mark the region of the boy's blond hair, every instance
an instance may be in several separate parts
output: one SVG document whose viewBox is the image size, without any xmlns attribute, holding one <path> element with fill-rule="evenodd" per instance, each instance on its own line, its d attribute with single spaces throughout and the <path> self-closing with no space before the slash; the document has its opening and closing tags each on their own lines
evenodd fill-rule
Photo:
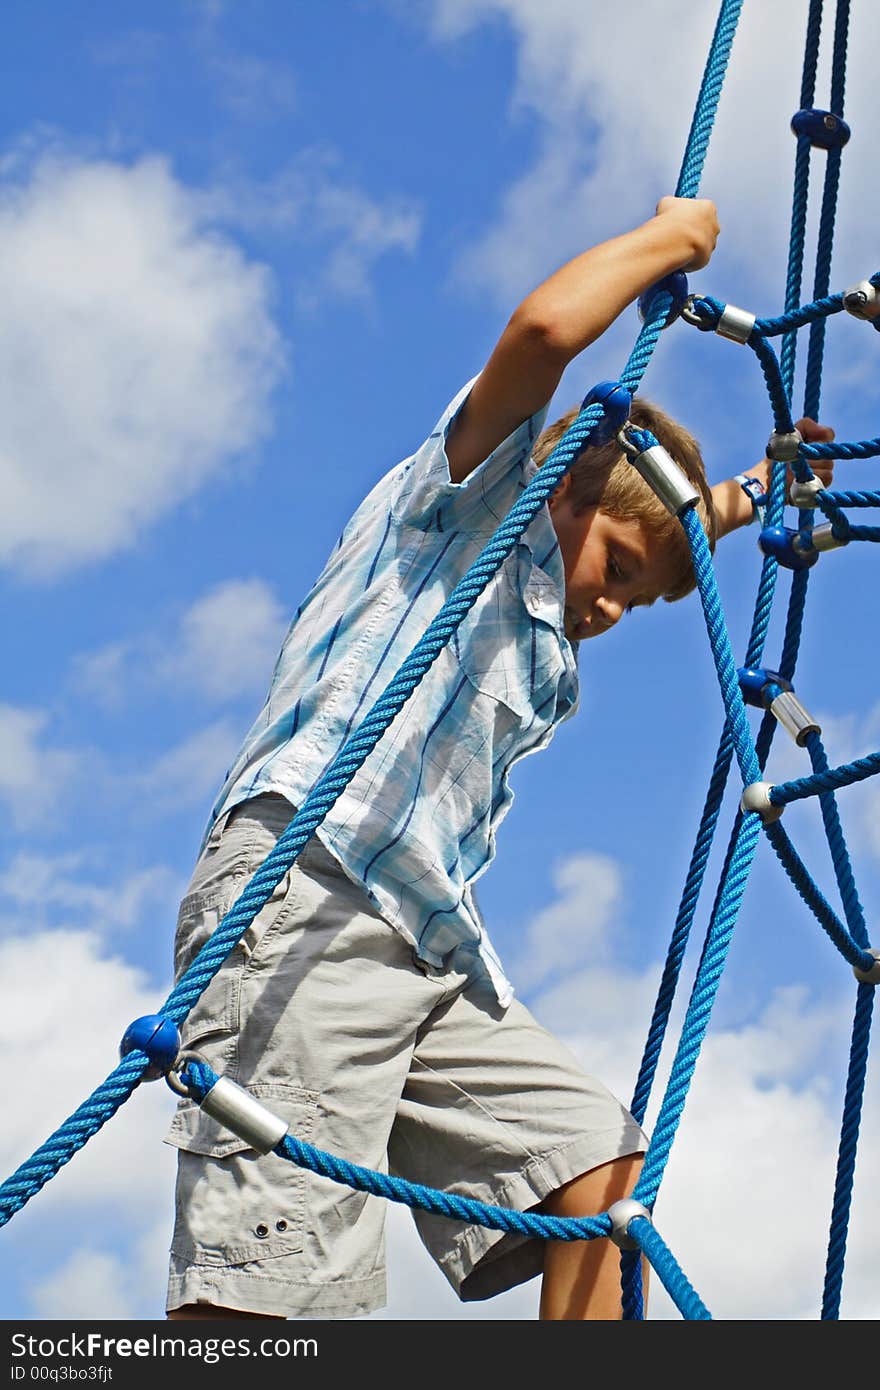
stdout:
<svg viewBox="0 0 880 1390">
<path fill-rule="evenodd" d="M 638 522 L 651 539 L 669 553 L 674 563 L 675 580 L 662 597 L 670 602 L 683 598 L 696 587 L 690 551 L 681 523 L 667 509 L 623 454 L 616 439 L 605 444 L 586 449 L 569 470 L 572 480 L 571 500 L 576 513 L 595 505 L 615 519 Z M 637 396 L 632 401 L 630 420 L 637 428 L 650 430 L 674 459 L 700 493 L 696 509 L 708 537 L 710 548 L 714 549 L 716 534 L 715 510 L 699 446 L 692 434 L 653 403 Z M 540 467 L 580 412 L 576 406 L 546 428 L 538 438 L 532 455 Z"/>
</svg>

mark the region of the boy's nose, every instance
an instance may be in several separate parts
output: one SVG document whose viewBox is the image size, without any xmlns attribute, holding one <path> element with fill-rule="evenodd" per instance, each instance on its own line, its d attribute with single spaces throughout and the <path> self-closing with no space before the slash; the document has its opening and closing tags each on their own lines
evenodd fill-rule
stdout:
<svg viewBox="0 0 880 1390">
<path fill-rule="evenodd" d="M 604 624 L 609 627 L 615 625 L 619 620 L 623 612 L 623 604 L 618 600 L 604 597 L 597 600 L 597 606 Z"/>
</svg>

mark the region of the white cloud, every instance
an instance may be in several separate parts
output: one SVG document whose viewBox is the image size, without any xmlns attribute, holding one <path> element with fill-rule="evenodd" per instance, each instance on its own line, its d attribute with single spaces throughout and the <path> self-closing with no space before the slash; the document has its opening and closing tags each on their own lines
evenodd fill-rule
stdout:
<svg viewBox="0 0 880 1390">
<path fill-rule="evenodd" d="M 203 804 L 208 796 L 217 790 L 224 770 L 228 767 L 241 744 L 242 731 L 229 721 L 219 720 L 189 736 L 160 757 L 142 773 L 134 773 L 125 781 L 129 791 L 140 799 L 147 797 L 154 808 L 171 807 L 177 809 Z"/>
<path fill-rule="evenodd" d="M 321 248 L 321 257 L 315 268 L 301 278 L 297 292 L 300 306 L 311 310 L 329 293 L 345 299 L 369 299 L 372 293 L 371 276 L 377 262 L 390 252 L 412 253 L 418 242 L 423 221 L 421 209 L 410 199 L 403 196 L 376 198 L 341 171 L 339 154 L 327 147 L 306 149 L 270 180 L 259 182 L 228 169 L 221 184 L 203 197 L 207 213 L 230 224 L 269 234 L 295 235 L 306 246 L 314 244 Z"/>
<path fill-rule="evenodd" d="M 243 692 L 265 687 L 286 626 L 286 614 L 279 601 L 267 584 L 259 579 L 228 581 L 218 585 L 194 603 L 182 617 L 178 641 L 171 644 L 172 656 L 166 661 L 163 673 L 166 679 L 179 680 L 215 698 L 229 698 Z"/>
<path fill-rule="evenodd" d="M 265 689 L 286 628 L 287 615 L 276 595 L 264 581 L 254 578 L 225 580 L 201 596 L 181 615 L 173 631 L 155 632 L 113 643 L 77 658 L 74 668 L 74 685 L 107 707 L 118 707 L 131 689 L 179 688 L 220 702 Z"/>
<path fill-rule="evenodd" d="M 44 737 L 51 718 L 45 711 L 0 704 L 0 797 L 16 827 L 34 826 L 59 801 L 83 766 L 83 757 L 75 752 L 52 746 Z"/>
<path fill-rule="evenodd" d="M 39 1318 L 162 1317 L 165 1261 L 173 1212 L 174 1154 L 161 1141 L 174 1110 L 174 1097 L 162 1082 L 142 1084 L 116 1114 L 15 1216 L 3 1239 L 41 1249 L 40 1275 L 19 1291 Z M 17 939 L 0 943 L 0 975 L 4 982 L 4 1008 L 0 1023 L 0 1063 L 4 1076 L 4 1122 L 0 1139 L 0 1165 L 4 1178 L 35 1151 L 87 1098 L 117 1064 L 119 1040 L 132 1019 L 157 1010 L 162 994 L 138 969 L 106 951 L 94 932 L 60 930 L 29 935 L 26 950 Z"/>
<path fill-rule="evenodd" d="M 129 931 L 143 921 L 149 909 L 175 907 L 182 887 L 177 875 L 163 865 L 142 869 L 112 884 L 96 882 L 94 871 L 98 866 L 88 861 L 97 857 L 80 853 L 52 856 L 30 852 L 18 852 L 0 873 L 0 893 L 20 910 L 26 907 L 29 932 L 53 925 L 61 918 L 60 925 L 67 926 L 83 921 L 96 933 Z"/>
<path fill-rule="evenodd" d="M 30 1298 L 35 1316 L 48 1319 L 77 1320 L 96 1318 L 103 1320 L 122 1320 L 137 1317 L 137 1305 L 133 1304 L 126 1286 L 132 1278 L 132 1271 L 124 1260 L 106 1252 L 85 1249 L 77 1251 L 49 1276 L 34 1287 Z"/>
<path fill-rule="evenodd" d="M 0 192 L 0 296 L 5 304 L 0 333 L 0 470 L 4 499 L 0 528 L 0 560 L 28 576 L 50 575 L 117 553 L 267 433 L 270 421 L 268 399 L 282 369 L 281 341 L 270 315 L 270 283 L 265 268 L 249 262 L 233 243 L 212 229 L 200 205 L 160 158 L 148 158 L 130 167 L 46 153 L 22 164 L 21 151 L 6 161 L 7 181 Z"/>
<path fill-rule="evenodd" d="M 551 878 L 558 898 L 535 917 L 527 930 L 525 958 L 518 967 L 518 975 L 532 989 L 544 982 L 547 976 L 562 968 L 569 972 L 585 960 L 604 955 L 612 915 L 621 909 L 622 883 L 619 865 L 607 856 L 584 853 L 569 858 L 554 867 Z"/>
<path fill-rule="evenodd" d="M 118 1062 L 118 1043 L 131 1020 L 155 1011 L 161 999 L 140 970 L 105 951 L 94 932 L 62 930 L 29 935 L 26 951 L 13 939 L 0 943 L 0 976 L 4 981 L 5 1004 L 0 1023 L 0 1054 L 5 1079 L 5 1113 L 0 1142 L 0 1163 L 7 1173 L 29 1156 L 101 1083 Z M 58 1207 L 69 1212 L 73 1205 L 95 1202 L 151 1211 L 153 1220 L 168 1201 L 168 1164 L 160 1140 L 173 1111 L 173 1097 L 163 1084 L 143 1084 L 110 1123 L 34 1198 L 41 1210 L 57 1217 Z"/>
</svg>

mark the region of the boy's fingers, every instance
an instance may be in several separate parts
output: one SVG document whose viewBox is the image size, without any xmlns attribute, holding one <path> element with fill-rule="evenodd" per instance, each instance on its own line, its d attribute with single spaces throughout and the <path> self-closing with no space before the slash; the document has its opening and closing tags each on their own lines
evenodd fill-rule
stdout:
<svg viewBox="0 0 880 1390">
<path fill-rule="evenodd" d="M 796 426 L 806 442 L 830 442 L 834 440 L 836 431 L 831 427 L 820 424 L 808 417 L 804 417 L 796 422 Z"/>
</svg>

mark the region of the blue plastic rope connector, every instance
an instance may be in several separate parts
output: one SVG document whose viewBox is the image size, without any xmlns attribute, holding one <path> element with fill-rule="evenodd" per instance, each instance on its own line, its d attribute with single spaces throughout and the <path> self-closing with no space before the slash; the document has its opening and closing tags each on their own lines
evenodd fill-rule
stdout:
<svg viewBox="0 0 880 1390">
<path fill-rule="evenodd" d="M 808 568 L 815 564 L 818 558 L 818 553 L 815 549 L 801 550 L 796 544 L 799 537 L 798 531 L 782 526 L 769 526 L 763 528 L 758 539 L 758 543 L 763 553 L 774 558 L 783 567 L 794 571 Z"/>
<path fill-rule="evenodd" d="M 121 1060 L 134 1050 L 142 1050 L 151 1060 L 151 1065 L 144 1071 L 142 1079 L 150 1081 L 158 1079 L 170 1071 L 181 1049 L 181 1039 L 179 1031 L 173 1021 L 160 1015 L 147 1015 L 137 1019 L 129 1025 L 119 1045 L 119 1051 Z"/>
<path fill-rule="evenodd" d="M 801 109 L 791 119 L 791 128 L 795 135 L 809 138 L 811 145 L 825 150 L 840 149 L 849 141 L 851 133 L 849 125 L 839 116 L 831 112 L 817 109 Z"/>
<path fill-rule="evenodd" d="M 670 273 L 653 284 L 640 296 L 637 302 L 638 313 L 643 322 L 647 319 L 657 295 L 662 291 L 671 296 L 671 304 L 667 312 L 663 328 L 669 327 L 681 314 L 689 296 L 687 276 L 683 270 Z"/>
<path fill-rule="evenodd" d="M 744 702 L 754 708 L 768 708 L 781 692 L 791 692 L 792 686 L 781 674 L 762 667 L 743 667 L 738 670 L 738 679 Z"/>
<path fill-rule="evenodd" d="M 632 393 L 618 381 L 600 381 L 589 390 L 582 402 L 582 410 L 593 404 L 601 404 L 605 417 L 594 426 L 590 439 L 590 445 L 601 445 L 615 437 L 628 420 L 632 402 Z"/>
</svg>

